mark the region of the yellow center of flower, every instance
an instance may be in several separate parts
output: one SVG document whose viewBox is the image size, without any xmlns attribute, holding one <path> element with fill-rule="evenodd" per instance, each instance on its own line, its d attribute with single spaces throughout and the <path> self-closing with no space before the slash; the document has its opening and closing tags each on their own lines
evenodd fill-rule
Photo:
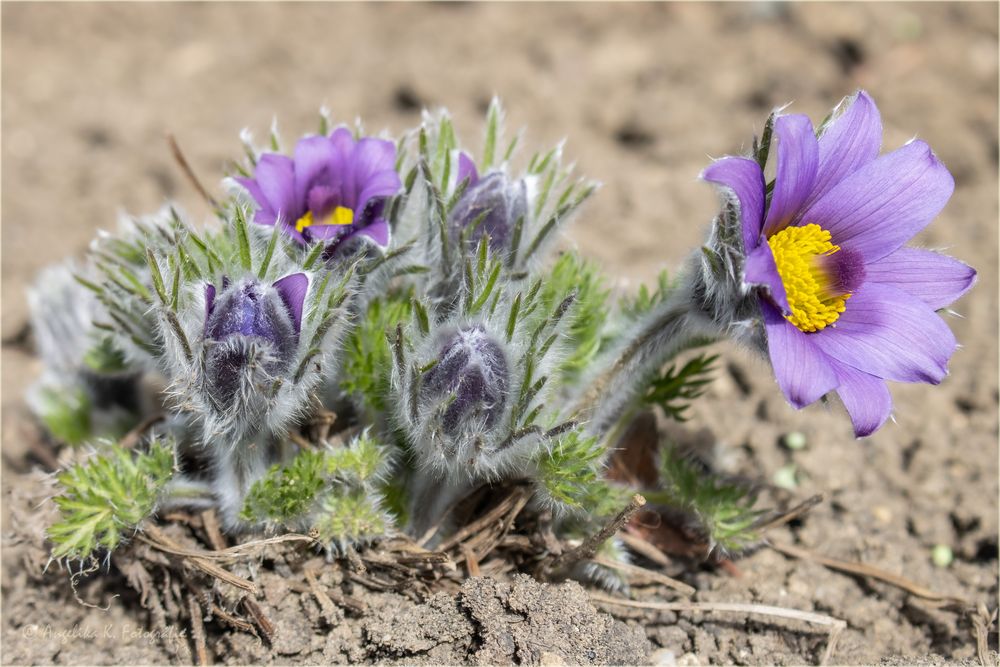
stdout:
<svg viewBox="0 0 1000 667">
<path fill-rule="evenodd" d="M 337 206 L 331 213 L 318 224 L 335 225 L 349 225 L 353 223 L 354 213 L 351 209 L 341 206 Z M 307 211 L 304 215 L 297 220 L 295 227 L 297 231 L 301 233 L 306 228 L 315 224 L 311 211 Z"/>
<path fill-rule="evenodd" d="M 851 293 L 838 293 L 820 259 L 839 251 L 840 247 L 830 243 L 831 234 L 816 224 L 808 224 L 800 227 L 790 226 L 768 237 L 768 243 L 774 256 L 778 272 L 784 285 L 792 314 L 785 318 L 805 333 L 818 331 L 835 322 L 845 310 L 845 303 Z"/>
</svg>

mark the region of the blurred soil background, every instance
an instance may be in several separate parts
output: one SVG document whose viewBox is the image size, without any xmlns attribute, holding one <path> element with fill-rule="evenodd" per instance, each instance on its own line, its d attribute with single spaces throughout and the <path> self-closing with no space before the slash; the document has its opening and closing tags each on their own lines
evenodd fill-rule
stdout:
<svg viewBox="0 0 1000 667">
<path fill-rule="evenodd" d="M 28 331 L 25 289 L 43 266 L 69 256 L 81 256 L 97 229 L 115 229 L 118 212 L 147 213 L 174 199 L 197 220 L 210 213 L 170 159 L 164 135 L 173 132 L 202 181 L 216 185 L 228 160 L 241 156 L 238 132 L 246 126 L 262 139 L 275 116 L 289 146 L 300 133 L 314 130 L 319 106 L 325 103 L 339 121 L 363 117 L 368 130 L 398 133 L 418 123 L 422 107 L 448 106 L 467 145 L 478 151 L 483 111 L 494 93 L 506 103 L 510 128 L 529 127 L 523 146 L 546 146 L 567 137 L 566 153 L 582 172 L 605 183 L 570 228 L 564 243 L 601 262 L 621 290 L 632 290 L 697 247 L 717 206 L 716 195 L 696 177 L 711 157 L 745 150 L 773 106 L 789 103 L 818 122 L 841 97 L 863 86 L 883 113 L 885 151 L 917 135 L 931 145 L 956 178 L 955 196 L 917 244 L 944 250 L 979 269 L 979 286 L 953 307 L 962 317 L 947 317 L 962 345 L 942 386 L 894 386 L 895 420 L 866 441 L 855 441 L 846 415 L 837 403 L 796 412 L 785 404 L 765 363 L 726 345 L 716 382 L 675 435 L 716 444 L 729 470 L 769 480 L 782 468 L 794 464 L 797 484 L 789 501 L 823 492 L 826 502 L 774 537 L 830 557 L 866 561 L 945 594 L 997 604 L 998 277 L 997 8 L 996 3 L 893 3 L 793 4 L 752 2 L 728 4 L 86 4 L 5 3 L 2 8 L 2 433 L 4 497 L 25 480 L 34 430 L 22 396 L 39 371 Z M 739 574 L 706 568 L 690 574 L 699 600 L 753 602 L 822 612 L 848 621 L 834 663 L 973 663 L 976 648 L 966 619 L 922 604 L 897 589 L 763 550 L 737 562 Z M 92 640 L 31 635 L 32 625 L 142 626 L 135 595 L 112 600 L 106 612 L 76 604 L 63 572 L 42 587 L 24 571 L 17 548 L 3 554 L 3 663 L 159 663 L 168 659 L 157 639 L 139 634 Z M 824 637 L 799 625 L 730 615 L 625 614 L 652 642 L 691 663 L 796 664 L 813 661 Z M 421 660 L 420 647 L 381 654 L 369 631 L 351 631 L 345 621 L 345 647 L 355 635 L 359 644 L 339 652 L 316 642 L 285 653 L 243 651 L 237 644 L 214 647 L 218 661 Z M 804 433 L 808 446 L 792 452 L 778 444 L 787 432 Z M 934 545 L 947 545 L 955 558 L 946 568 L 931 563 Z"/>
</svg>

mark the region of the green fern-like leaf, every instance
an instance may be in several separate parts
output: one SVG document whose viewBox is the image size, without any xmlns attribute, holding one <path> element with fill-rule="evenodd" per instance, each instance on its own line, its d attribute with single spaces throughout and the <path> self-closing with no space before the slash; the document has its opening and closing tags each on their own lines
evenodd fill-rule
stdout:
<svg viewBox="0 0 1000 667">
<path fill-rule="evenodd" d="M 644 284 L 640 285 L 638 292 L 633 296 L 627 296 L 620 300 L 621 313 L 627 321 L 635 321 L 661 303 L 665 301 L 675 287 L 675 284 L 665 268 L 658 274 L 656 288 L 651 290 Z"/>
<path fill-rule="evenodd" d="M 559 509 L 570 512 L 583 512 L 593 516 L 606 516 L 618 511 L 627 503 L 628 491 L 615 486 L 603 478 L 604 463 L 606 451 L 597 438 L 585 436 L 576 429 L 558 438 L 550 448 L 542 452 L 537 460 L 537 484 L 542 496 Z"/>
<path fill-rule="evenodd" d="M 395 329 L 396 325 L 409 319 L 411 315 L 411 298 L 408 294 L 388 295 L 372 302 L 344 343 L 342 368 L 340 385 L 342 389 L 359 400 L 364 410 L 370 415 L 384 414 L 388 409 L 385 403 L 391 375 L 391 355 L 385 332 Z"/>
<path fill-rule="evenodd" d="M 703 526 L 714 549 L 719 549 L 726 553 L 737 553 L 760 541 L 760 537 L 753 528 L 757 521 L 766 512 L 755 508 L 757 494 L 746 485 L 725 480 L 718 476 L 704 470 L 672 449 L 663 450 L 660 471 L 663 490 L 643 493 L 649 501 L 685 510 L 694 514 Z"/>
<path fill-rule="evenodd" d="M 714 370 L 714 364 L 719 355 L 701 354 L 684 364 L 678 371 L 676 364 L 671 366 L 651 382 L 643 400 L 645 404 L 659 406 L 667 416 L 682 422 L 687 420 L 686 412 L 690 406 L 689 402 L 703 394 L 711 380 L 711 374 Z"/>
<path fill-rule="evenodd" d="M 53 499 L 61 514 L 61 519 L 48 528 L 48 535 L 54 544 L 51 557 L 87 559 L 100 547 L 111 552 L 154 511 L 161 491 L 173 473 L 173 449 L 169 444 L 154 442 L 146 452 L 136 452 L 111 444 L 86 462 L 74 465 L 60 474 L 57 479 L 64 492 Z"/>
<path fill-rule="evenodd" d="M 543 281 L 540 296 L 543 312 L 550 312 L 575 289 L 576 296 L 567 332 L 568 336 L 567 347 L 570 351 L 559 367 L 564 382 L 572 382 L 589 366 L 606 341 L 603 335 L 605 323 L 608 319 L 608 297 L 610 293 L 604 277 L 599 271 L 596 263 L 585 260 L 574 252 L 567 252 L 561 255 Z"/>
<path fill-rule="evenodd" d="M 301 515 L 311 508 L 317 495 L 324 483 L 323 474 L 325 466 L 325 456 L 323 452 L 315 450 L 303 450 L 287 464 L 272 466 L 263 478 L 254 483 L 244 502 L 241 518 L 246 521 L 271 521 L 283 523 Z"/>
</svg>

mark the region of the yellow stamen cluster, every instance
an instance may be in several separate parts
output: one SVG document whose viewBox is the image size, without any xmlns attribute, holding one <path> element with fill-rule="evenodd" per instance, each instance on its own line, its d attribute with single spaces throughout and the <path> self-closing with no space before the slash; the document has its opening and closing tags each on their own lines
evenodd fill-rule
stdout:
<svg viewBox="0 0 1000 667">
<path fill-rule="evenodd" d="M 784 285 L 792 314 L 785 316 L 787 320 L 804 332 L 818 331 L 835 322 L 845 310 L 845 303 L 850 294 L 830 294 L 830 278 L 823 270 L 818 258 L 833 254 L 841 249 L 830 242 L 831 234 L 816 224 L 808 224 L 800 227 L 790 226 L 770 236 L 768 242 L 774 256 L 778 272 Z"/>
<path fill-rule="evenodd" d="M 354 212 L 350 209 L 342 206 L 338 206 L 319 224 L 336 225 L 349 225 L 353 223 Z M 306 228 L 315 224 L 311 211 L 308 211 L 296 221 L 295 229 L 300 233 Z"/>
</svg>

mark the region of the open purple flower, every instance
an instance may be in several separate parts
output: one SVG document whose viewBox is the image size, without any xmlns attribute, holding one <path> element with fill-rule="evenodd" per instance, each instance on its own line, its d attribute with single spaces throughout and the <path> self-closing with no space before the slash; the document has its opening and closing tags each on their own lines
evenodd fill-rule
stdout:
<svg viewBox="0 0 1000 667">
<path fill-rule="evenodd" d="M 469 244 L 476 245 L 484 235 L 488 235 L 490 248 L 494 252 L 502 252 L 510 242 L 517 219 L 527 214 L 527 192 L 524 180 L 513 181 L 501 172 L 494 172 L 481 177 L 471 159 L 464 153 L 460 153 L 458 158 L 457 183 L 469 180 L 466 189 L 449 215 L 449 228 L 453 239 L 457 239 L 463 230 L 470 225 L 477 224 L 468 237 Z"/>
<path fill-rule="evenodd" d="M 862 90 L 817 139 L 808 116 L 783 114 L 776 119 L 777 171 L 769 199 L 761 166 L 752 159 L 726 156 L 704 171 L 702 178 L 730 189 L 739 205 L 745 254 L 744 284 L 763 287 L 760 302 L 772 365 L 785 398 L 798 409 L 835 390 L 847 408 L 858 437 L 870 435 L 886 421 L 893 405 L 885 381 L 939 383 L 947 373 L 947 362 L 956 348 L 956 340 L 946 323 L 934 312 L 962 296 L 975 282 L 975 271 L 962 263 L 937 253 L 903 246 L 941 211 L 955 188 L 952 176 L 924 142 L 915 140 L 888 154 L 879 156 L 882 128 L 875 102 Z"/>
<path fill-rule="evenodd" d="M 350 130 L 341 126 L 329 136 L 311 136 L 301 139 L 296 145 L 293 157 L 271 153 L 261 155 L 252 178 L 236 178 L 260 206 L 253 221 L 263 225 L 279 225 L 301 244 L 316 241 L 328 243 L 330 252 L 351 239 L 369 240 L 384 250 L 389 245 L 389 223 L 382 217 L 386 199 L 400 191 L 401 183 L 395 168 L 395 147 L 392 142 L 368 137 L 355 141 Z"/>
</svg>

